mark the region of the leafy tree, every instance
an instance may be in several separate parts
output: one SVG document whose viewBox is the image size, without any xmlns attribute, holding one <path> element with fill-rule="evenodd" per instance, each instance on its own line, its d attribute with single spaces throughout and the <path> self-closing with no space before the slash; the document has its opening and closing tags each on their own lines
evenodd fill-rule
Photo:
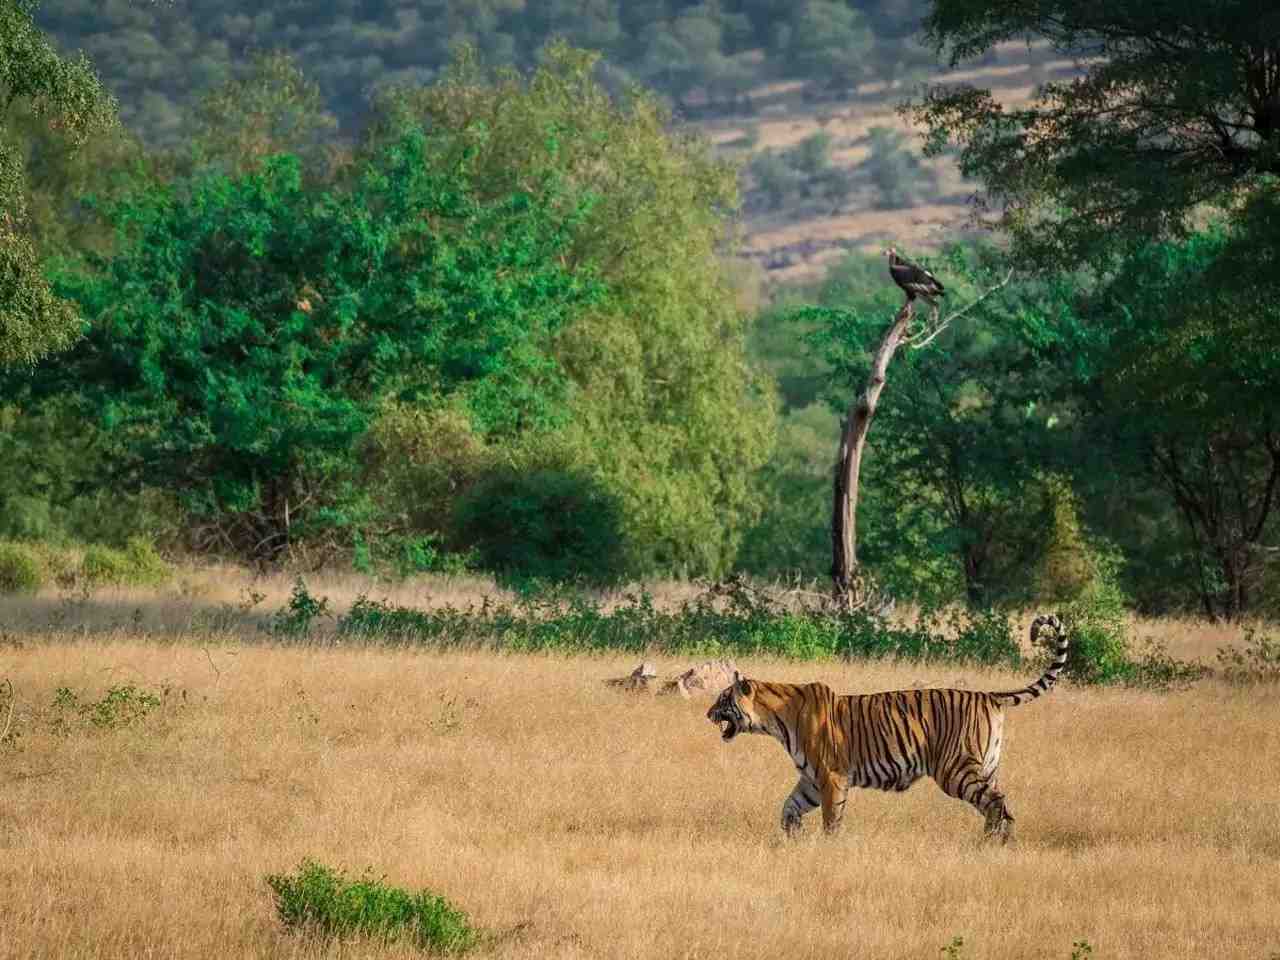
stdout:
<svg viewBox="0 0 1280 960">
<path fill-rule="evenodd" d="M 290 54 L 279 52 L 256 55 L 247 71 L 206 92 L 193 111 L 194 145 L 201 158 L 216 163 L 227 172 L 244 173 L 262 162 L 268 156 L 285 152 L 301 157 L 308 172 L 321 173 L 327 159 L 325 137 L 337 127 L 337 121 L 325 107 L 318 85 L 303 74 Z"/>
<path fill-rule="evenodd" d="M 1186 0 L 1157 4 L 1136 0 L 1103 3 L 1056 0 L 1033 4 L 1000 4 L 985 0 L 936 0 L 925 23 L 928 39 L 955 64 L 983 57 L 997 44 L 1018 37 L 1047 41 L 1059 55 L 1078 57 L 1087 65 L 1081 79 L 1045 84 L 1028 106 L 1006 107 L 989 91 L 966 86 L 934 89 L 909 112 L 928 129 L 933 153 L 958 145 L 962 172 L 983 182 L 988 202 L 1030 261 L 1042 267 L 1132 249 L 1149 239 L 1183 234 L 1194 225 L 1196 209 L 1206 202 L 1230 207 L 1243 191 L 1274 188 L 1263 185 L 1280 171 L 1280 9 L 1268 0 L 1223 0 L 1209 4 Z"/>
<path fill-rule="evenodd" d="M 578 579 L 594 583 L 614 583 L 626 576 L 630 558 L 626 549 L 623 507 L 617 494 L 603 486 L 598 478 L 569 469 L 515 470 L 507 467 L 483 477 L 456 505 L 455 531 L 461 542 L 476 549 L 485 568 L 506 576 L 543 578 L 555 581 Z"/>
<path fill-rule="evenodd" d="M 751 189 L 747 201 L 749 206 L 772 210 L 799 203 L 833 205 L 838 208 L 851 192 L 853 184 L 847 171 L 831 162 L 832 137 L 823 130 L 802 140 L 791 148 L 779 151 L 767 149 L 754 155 L 748 167 L 751 179 Z"/>
<path fill-rule="evenodd" d="M 789 24 L 787 50 L 789 61 L 795 65 L 803 76 L 821 77 L 821 86 L 839 90 L 851 88 L 866 75 L 867 61 L 874 41 L 860 12 L 837 0 L 807 0 L 797 7 L 793 21 Z"/>
<path fill-rule="evenodd" d="M 7 138 L 0 140 L 0 366 L 31 362 L 70 343 L 80 331 L 80 320 L 72 306 L 56 297 L 45 279 L 28 218 L 27 175 L 21 154 Z M 7 127 L 10 112 L 19 105 L 76 143 L 113 124 L 116 105 L 103 89 L 86 58 L 62 58 L 32 20 L 33 3 L 24 0 L 0 5 L 0 119 Z"/>
<path fill-rule="evenodd" d="M 922 350 L 909 345 L 895 356 L 891 387 L 882 394 L 868 448 L 864 485 L 870 491 L 882 485 L 911 495 L 901 497 L 890 515 L 879 518 L 881 543 L 921 544 L 936 557 L 946 557 L 961 575 L 969 602 L 980 607 L 1019 591 L 1019 577 L 1039 549 L 1037 505 L 1043 472 L 1052 464 L 1053 436 L 1048 424 L 1054 408 L 1046 402 L 1057 382 L 1025 336 L 1022 315 L 1044 311 L 1044 289 L 1034 286 L 985 300 Z M 888 311 L 860 290 L 837 307 L 805 311 L 804 316 L 824 318 L 809 338 L 833 376 L 827 396 L 834 411 L 846 410 L 850 391 L 866 380 Z M 992 284 L 991 271 L 975 256 L 955 250 L 947 261 L 948 293 L 970 301 Z"/>
<path fill-rule="evenodd" d="M 878 193 L 876 207 L 888 209 L 909 207 L 933 196 L 937 189 L 937 175 L 931 168 L 924 166 L 919 157 L 904 147 L 905 133 L 878 125 L 868 131 L 870 143 L 869 154 L 863 165 Z"/>
<path fill-rule="evenodd" d="M 349 190 L 305 188 L 297 158 L 280 155 L 239 178 L 211 172 L 173 185 L 154 185 L 113 205 L 108 213 L 120 232 L 116 251 L 92 272 L 65 272 L 58 284 L 93 320 L 85 339 L 58 364 L 38 368 L 27 385 L 32 397 L 71 396 L 113 432 L 116 488 L 152 487 L 174 492 L 214 546 L 260 560 L 273 560 L 297 543 L 362 528 L 377 529 L 380 521 L 358 480 L 358 447 L 379 407 L 388 399 L 460 395 L 479 432 L 508 436 L 557 421 L 566 403 L 566 381 L 547 348 L 550 337 L 600 292 L 585 261 L 568 270 L 560 261 L 574 229 L 591 204 L 586 194 L 567 202 L 551 176 L 499 196 L 481 198 L 466 163 L 432 164 L 433 144 L 420 130 L 407 129 L 365 159 Z"/>
<path fill-rule="evenodd" d="M 1090 430 L 1107 444 L 1111 468 L 1122 467 L 1145 474 L 1175 504 L 1191 544 L 1195 578 L 1192 588 L 1207 615 L 1238 618 L 1254 609 L 1280 535 L 1276 513 L 1280 482 L 1280 373 L 1274 336 L 1280 316 L 1271 301 L 1257 298 L 1257 287 L 1266 279 L 1240 279 L 1239 264 L 1259 251 L 1265 261 L 1276 255 L 1257 239 L 1268 234 L 1279 238 L 1280 206 L 1263 198 L 1233 228 L 1215 227 L 1178 242 L 1151 244 L 1128 257 L 1114 279 L 1082 303 L 1076 323 L 1060 328 L 1061 348 L 1082 376 Z"/>
<path fill-rule="evenodd" d="M 547 50 L 545 63 L 527 78 L 509 70 L 490 75 L 466 56 L 436 85 L 387 94 L 369 140 L 375 144 L 407 118 L 426 123 L 446 144 L 442 157 L 470 155 L 481 193 L 497 197 L 552 174 L 569 187 L 565 202 L 576 204 L 582 194 L 599 198 L 568 236 L 567 262 L 597 262 L 610 296 L 569 323 L 557 336 L 553 352 L 574 384 L 572 415 L 556 442 L 574 449 L 579 468 L 599 478 L 623 500 L 627 538 L 637 572 L 716 573 L 727 568 L 761 504 L 749 477 L 767 458 L 775 430 L 771 390 L 745 361 L 745 318 L 736 310 L 721 257 L 736 200 L 734 170 L 714 159 L 705 143 L 669 125 L 670 118 L 653 96 L 638 91 L 616 103 L 593 77 L 596 56 L 562 46 Z"/>
<path fill-rule="evenodd" d="M 839 420 L 826 404 L 818 402 L 789 411 L 780 422 L 778 443 L 768 463 L 761 468 L 755 480 L 764 492 L 766 503 L 759 520 L 748 532 L 737 560 L 738 568 L 763 576 L 815 575 L 821 572 L 822 559 L 830 548 L 829 515 L 830 511 L 833 438 L 839 436 Z"/>
</svg>

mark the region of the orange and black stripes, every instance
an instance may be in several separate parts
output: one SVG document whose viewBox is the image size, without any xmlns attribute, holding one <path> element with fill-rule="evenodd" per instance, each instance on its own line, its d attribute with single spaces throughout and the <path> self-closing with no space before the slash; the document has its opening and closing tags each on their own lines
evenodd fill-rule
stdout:
<svg viewBox="0 0 1280 960">
<path fill-rule="evenodd" d="M 789 834 L 798 828 L 804 815 L 821 806 L 826 829 L 836 829 L 842 818 L 849 787 L 904 791 L 923 776 L 931 776 L 947 794 L 969 802 L 985 815 L 987 833 L 1007 838 L 1012 821 L 996 778 L 1003 740 L 1004 708 L 1037 698 L 1052 687 L 1065 663 L 1068 641 L 1058 618 L 1042 615 L 1031 624 L 1033 644 L 1045 626 L 1054 627 L 1057 643 L 1054 661 L 1039 679 L 1021 690 L 991 693 L 948 689 L 901 690 L 865 695 L 837 695 L 823 683 L 796 685 L 754 681 L 738 677 L 707 713 L 710 719 L 725 726 L 723 738 L 728 741 L 743 732 L 771 735 L 784 745 L 800 778 L 782 806 L 782 825 Z"/>
</svg>

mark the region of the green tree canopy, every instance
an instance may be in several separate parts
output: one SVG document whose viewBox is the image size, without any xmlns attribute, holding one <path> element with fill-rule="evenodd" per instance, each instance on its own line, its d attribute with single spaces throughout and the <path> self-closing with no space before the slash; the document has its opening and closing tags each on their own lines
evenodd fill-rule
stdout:
<svg viewBox="0 0 1280 960">
<path fill-rule="evenodd" d="M 927 38 L 955 64 L 982 57 L 1000 42 L 1022 38 L 1047 41 L 1061 55 L 1079 58 L 1086 67 L 1083 78 L 1044 85 L 1028 106 L 1005 107 L 991 91 L 966 86 L 934 89 L 909 111 L 928 131 L 931 152 L 959 146 L 962 171 L 984 183 L 987 199 L 1030 263 L 1042 267 L 1135 248 L 1149 239 L 1186 233 L 1200 204 L 1230 206 L 1254 190 L 1274 191 L 1280 168 L 1280 8 L 1268 0 L 1175 0 L 1171 2 L 1050 0 L 1036 4 L 994 3 L 989 0 L 936 0 L 926 22 Z"/>
<path fill-rule="evenodd" d="M 588 194 L 598 199 L 567 236 L 567 263 L 597 263 L 610 295 L 566 326 L 558 335 L 553 352 L 574 384 L 571 419 L 559 436 L 577 463 L 605 481 L 623 499 L 627 536 L 640 571 L 716 573 L 727 568 L 760 504 L 750 475 L 767 458 L 775 426 L 770 386 L 746 363 L 744 318 L 735 305 L 721 257 L 731 239 L 729 216 L 736 203 L 735 171 L 712 157 L 707 144 L 670 126 L 670 118 L 653 96 L 638 91 L 617 103 L 592 76 L 597 56 L 559 45 L 547 51 L 544 64 L 527 77 L 510 70 L 491 75 L 465 55 L 437 85 L 396 90 L 384 98 L 369 141 L 375 145 L 405 122 L 425 122 L 442 140 L 442 159 L 471 154 L 479 191 L 497 197 L 553 176 L 568 186 L 563 201 L 572 205 Z"/>
<path fill-rule="evenodd" d="M 1056 331 L 1064 361 L 1080 375 L 1089 431 L 1095 443 L 1106 443 L 1109 467 L 1135 471 L 1152 481 L 1178 510 L 1191 546 L 1196 582 L 1189 587 L 1209 616 L 1239 617 L 1259 608 L 1280 538 L 1277 504 L 1280 493 L 1280 361 L 1275 331 L 1280 324 L 1280 313 L 1271 300 L 1256 295 L 1261 278 L 1240 282 L 1239 263 L 1252 256 L 1265 219 L 1276 220 L 1275 204 L 1247 213 L 1248 224 L 1202 230 L 1182 241 L 1150 244 L 1126 259 L 1116 279 L 1082 300 L 1076 322 L 1059 326 Z"/>
<path fill-rule="evenodd" d="M 1042 285 L 1027 281 L 984 301 L 920 350 L 910 343 L 896 353 L 868 438 L 863 486 L 868 496 L 866 562 L 898 590 L 938 598 L 946 594 L 928 579 L 947 567 L 946 581 L 962 583 L 969 602 L 982 606 L 1027 589 L 1021 575 L 1036 555 L 1040 483 L 1055 464 L 1051 398 L 1060 378 L 1036 355 L 1034 335 L 1053 299 Z M 838 275 L 847 282 L 829 284 L 823 293 L 829 306 L 802 308 L 793 321 L 810 329 L 809 344 L 830 374 L 826 398 L 832 410 L 842 415 L 867 378 L 875 350 L 900 301 L 899 291 L 884 282 L 871 289 L 850 283 L 871 268 L 882 277 L 883 257 L 851 259 Z M 947 277 L 947 293 L 964 303 L 996 284 L 998 260 L 991 250 L 953 248 L 937 271 Z M 830 437 L 832 457 L 840 435 Z"/>
<path fill-rule="evenodd" d="M 32 19 L 34 4 L 28 0 L 0 4 L 0 123 L 6 130 L 13 110 L 21 109 L 61 132 L 74 144 L 114 124 L 115 103 L 103 90 L 93 69 L 84 57 L 62 58 Z M 27 174 L 21 153 L 7 135 L 0 139 L 0 366 L 31 362 L 71 342 L 80 330 L 80 321 L 74 307 L 55 296 L 45 279 L 28 217 Z"/>
<path fill-rule="evenodd" d="M 325 137 L 337 128 L 337 119 L 327 110 L 317 84 L 304 74 L 293 57 L 283 51 L 255 55 L 247 71 L 207 91 L 197 103 L 193 112 L 193 142 L 200 159 L 219 164 L 227 172 L 245 172 L 275 153 L 290 153 L 302 159 L 308 172 L 322 172 L 328 153 Z"/>
<path fill-rule="evenodd" d="M 89 272 L 64 272 L 58 287 L 93 319 L 85 338 L 58 363 L 39 367 L 26 383 L 33 396 L 71 396 L 113 433 L 116 484 L 173 490 L 218 546 L 255 559 L 275 558 L 295 543 L 379 523 L 358 483 L 359 443 L 384 401 L 460 397 L 481 435 L 510 435 L 563 420 L 568 384 L 548 350 L 551 336 L 601 293 L 588 263 L 563 266 L 563 253 L 592 200 L 585 192 L 567 201 L 555 177 L 545 176 L 498 195 L 480 196 L 465 157 L 433 163 L 433 144 L 422 131 L 407 128 L 365 157 L 348 189 L 304 187 L 296 157 L 270 157 L 258 170 L 235 178 L 214 172 L 170 185 L 153 185 L 112 205 L 107 214 L 120 230 L 116 251 Z"/>
</svg>

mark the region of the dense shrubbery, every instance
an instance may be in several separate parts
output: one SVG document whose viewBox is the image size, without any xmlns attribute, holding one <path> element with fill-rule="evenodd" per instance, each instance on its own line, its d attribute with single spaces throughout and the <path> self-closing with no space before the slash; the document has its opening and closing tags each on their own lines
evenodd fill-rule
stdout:
<svg viewBox="0 0 1280 960">
<path fill-rule="evenodd" d="M 148 586 L 159 585 L 171 576 L 171 568 L 159 555 L 152 544 L 140 538 L 134 537 L 129 540 L 124 549 L 120 550 L 97 545 L 86 548 L 80 567 L 80 575 L 89 585 Z"/>
<path fill-rule="evenodd" d="M 33 549 L 21 544 L 9 543 L 0 543 L 0 593 L 33 593 L 43 585 L 46 575 L 44 565 Z"/>
<path fill-rule="evenodd" d="M 454 525 L 455 535 L 465 544 L 475 549 L 484 568 L 506 577 L 539 577 L 557 581 L 579 579 L 601 583 L 612 583 L 626 575 L 628 559 L 623 527 L 625 519 L 620 499 L 598 481 L 583 473 L 545 469 L 532 471 L 499 470 L 484 478 L 457 504 Z"/>
</svg>

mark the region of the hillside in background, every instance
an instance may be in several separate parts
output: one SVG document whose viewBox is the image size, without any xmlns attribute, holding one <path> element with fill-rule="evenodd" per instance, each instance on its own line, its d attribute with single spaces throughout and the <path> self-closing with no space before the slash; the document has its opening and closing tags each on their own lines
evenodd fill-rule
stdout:
<svg viewBox="0 0 1280 960">
<path fill-rule="evenodd" d="M 677 117 L 702 128 L 721 152 L 743 163 L 742 256 L 761 266 L 775 283 L 812 280 L 846 250 L 875 248 L 891 238 L 911 249 L 928 249 L 964 230 L 968 190 L 950 160 L 921 161 L 917 141 L 893 108 L 925 80 L 974 80 L 993 87 L 1009 102 L 1025 98 L 1035 83 L 1070 72 L 1073 65 L 1022 44 L 1003 45 L 977 70 L 940 75 L 935 59 L 913 39 L 925 6 L 920 0 L 816 0 L 798 5 L 756 0 L 695 4 L 676 1 L 566 3 L 562 0 L 459 0 L 432 2 L 298 0 L 266 9 L 234 0 L 179 0 L 173 4 L 45 0 L 37 19 L 66 50 L 84 49 L 119 99 L 126 124 L 152 145 L 174 145 L 189 135 L 189 108 L 201 92 L 243 72 L 256 51 L 286 49 L 317 83 L 344 139 L 357 133 L 366 119 L 371 96 L 388 85 L 429 82 L 440 74 L 458 43 L 472 43 L 488 63 L 533 66 L 548 40 L 557 36 L 604 53 L 601 78 L 613 90 L 638 81 L 667 97 Z"/>
</svg>

